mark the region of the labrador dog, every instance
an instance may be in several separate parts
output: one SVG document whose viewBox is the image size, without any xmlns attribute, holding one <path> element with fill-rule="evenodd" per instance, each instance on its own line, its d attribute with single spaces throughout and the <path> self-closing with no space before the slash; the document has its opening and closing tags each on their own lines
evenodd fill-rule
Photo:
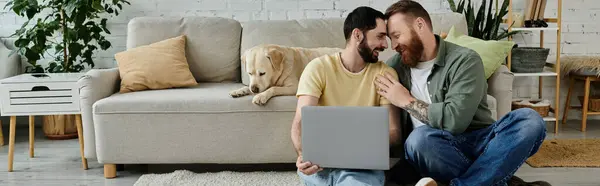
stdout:
<svg viewBox="0 0 600 186">
<path fill-rule="evenodd" d="M 253 98 L 252 103 L 259 105 L 265 105 L 271 97 L 283 95 L 295 95 L 298 85 L 299 79 L 306 65 L 312 60 L 321 56 L 343 51 L 341 48 L 328 48 L 326 47 L 312 48 L 292 47 L 270 44 L 263 44 L 251 48 L 245 51 L 241 57 L 241 61 L 244 66 L 250 80 L 249 85 L 230 92 L 229 95 L 235 98 L 252 94 L 256 94 Z"/>
</svg>

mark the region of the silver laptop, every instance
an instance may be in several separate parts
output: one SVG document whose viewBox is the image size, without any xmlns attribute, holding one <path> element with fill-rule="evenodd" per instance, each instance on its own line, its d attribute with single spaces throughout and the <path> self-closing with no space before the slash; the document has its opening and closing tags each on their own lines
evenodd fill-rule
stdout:
<svg viewBox="0 0 600 186">
<path fill-rule="evenodd" d="M 303 161 L 308 161 L 321 167 L 326 168 L 365 169 L 376 170 L 388 170 L 392 163 L 389 156 L 389 117 L 387 107 L 355 107 L 333 106 L 306 106 L 302 108 L 301 130 Z"/>
</svg>

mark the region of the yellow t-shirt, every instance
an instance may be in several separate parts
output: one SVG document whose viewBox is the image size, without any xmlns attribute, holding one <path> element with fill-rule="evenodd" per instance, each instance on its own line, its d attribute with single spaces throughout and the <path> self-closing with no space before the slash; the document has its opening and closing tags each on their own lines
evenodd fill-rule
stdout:
<svg viewBox="0 0 600 186">
<path fill-rule="evenodd" d="M 305 68 L 300 78 L 296 96 L 309 95 L 319 98 L 318 105 L 321 106 L 379 106 L 391 103 L 377 93 L 377 87 L 374 82 L 377 74 L 384 74 L 384 72 L 388 72 L 393 75 L 396 80 L 398 79 L 397 71 L 380 61 L 376 63 L 367 63 L 365 68 L 362 71 L 355 73 L 348 71 L 342 64 L 340 53 L 333 54 L 322 56 L 311 61 Z"/>
</svg>

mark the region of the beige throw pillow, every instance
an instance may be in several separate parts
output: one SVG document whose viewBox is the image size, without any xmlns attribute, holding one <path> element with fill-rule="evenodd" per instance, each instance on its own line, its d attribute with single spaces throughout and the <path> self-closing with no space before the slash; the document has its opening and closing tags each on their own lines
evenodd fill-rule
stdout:
<svg viewBox="0 0 600 186">
<path fill-rule="evenodd" d="M 124 93 L 136 91 L 158 89 L 166 89 L 170 88 L 187 87 L 197 85 L 197 83 L 191 72 L 185 55 L 186 37 L 184 35 L 168 39 L 151 44 L 134 48 L 115 54 L 115 57 L 118 64 L 121 80 L 120 92 Z"/>
</svg>

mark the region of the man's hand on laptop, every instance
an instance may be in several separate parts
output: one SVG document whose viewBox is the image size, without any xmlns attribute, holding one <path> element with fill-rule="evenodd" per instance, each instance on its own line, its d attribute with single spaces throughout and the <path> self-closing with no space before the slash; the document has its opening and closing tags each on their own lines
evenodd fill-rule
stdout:
<svg viewBox="0 0 600 186">
<path fill-rule="evenodd" d="M 323 170 L 323 168 L 322 168 L 317 165 L 313 164 L 310 162 L 303 162 L 302 155 L 299 155 L 297 160 L 296 165 L 299 171 L 306 175 L 311 175 L 316 173 L 319 171 Z"/>
</svg>

